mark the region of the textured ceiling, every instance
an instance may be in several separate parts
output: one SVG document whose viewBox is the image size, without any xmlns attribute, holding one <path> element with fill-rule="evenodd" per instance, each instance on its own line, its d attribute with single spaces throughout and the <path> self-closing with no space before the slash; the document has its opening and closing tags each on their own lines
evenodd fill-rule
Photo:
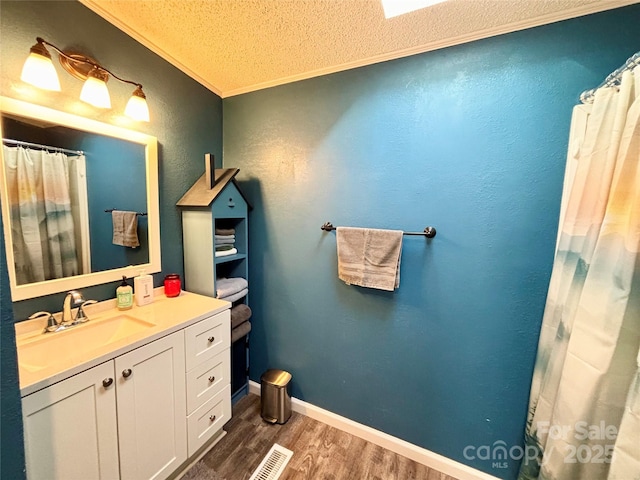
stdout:
<svg viewBox="0 0 640 480">
<path fill-rule="evenodd" d="M 426 51 L 638 2 L 626 0 L 452 0 L 418 11 L 386 20 L 379 0 L 79 0 L 84 4 L 216 93 L 224 97 L 297 80 Z"/>
</svg>

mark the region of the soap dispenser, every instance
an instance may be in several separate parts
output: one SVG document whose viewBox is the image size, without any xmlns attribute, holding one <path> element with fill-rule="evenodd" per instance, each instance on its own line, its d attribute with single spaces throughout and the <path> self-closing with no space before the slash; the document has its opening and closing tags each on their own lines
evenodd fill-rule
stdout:
<svg viewBox="0 0 640 480">
<path fill-rule="evenodd" d="M 134 278 L 134 287 L 136 306 L 143 306 L 148 304 L 152 302 L 154 294 L 153 289 L 153 276 L 145 273 L 145 270 L 141 270 L 140 275 Z"/>
<path fill-rule="evenodd" d="M 120 286 L 116 290 L 117 309 L 121 310 L 127 310 L 133 307 L 133 291 L 132 287 L 128 284 L 126 276 L 123 276 Z"/>
</svg>

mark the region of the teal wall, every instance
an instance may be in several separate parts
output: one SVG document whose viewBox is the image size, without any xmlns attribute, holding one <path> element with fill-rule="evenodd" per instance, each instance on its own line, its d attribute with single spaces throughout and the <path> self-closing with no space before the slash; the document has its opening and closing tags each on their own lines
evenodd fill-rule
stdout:
<svg viewBox="0 0 640 480">
<path fill-rule="evenodd" d="M 222 156 L 222 102 L 220 98 L 78 2 L 58 2 L 4 1 L 0 5 L 0 27 L 2 78 L 3 95 L 30 101 L 11 87 L 18 84 L 22 65 L 37 35 L 62 48 L 72 48 L 91 55 L 121 77 L 135 80 L 143 84 L 152 116 L 150 123 L 136 123 L 132 128 L 157 137 L 159 146 L 159 177 L 162 272 L 154 276 L 156 286 L 161 285 L 164 274 L 183 271 L 180 211 L 174 205 L 204 171 L 204 153 L 211 152 L 219 162 Z M 60 67 L 58 72 L 64 92 L 47 94 L 33 102 L 64 110 L 69 101 L 64 94 L 78 98 L 82 82 L 70 76 Z M 62 305 L 63 293 L 41 298 L 13 303 L 16 320 L 22 320 L 35 311 L 42 309 L 59 311 Z M 109 83 L 112 105 L 122 110 L 133 89 L 112 79 Z M 117 283 L 82 289 L 86 298 L 100 299 L 113 298 Z M 111 121 L 96 109 L 88 110 L 88 117 L 104 121 Z"/>
<path fill-rule="evenodd" d="M 581 91 L 594 86 L 640 48 L 640 4 L 630 7 L 238 96 L 223 100 L 224 166 L 240 168 L 239 180 L 254 208 L 250 217 L 250 287 L 253 327 L 250 344 L 251 378 L 257 382 L 268 367 L 291 371 L 293 396 L 497 476 L 514 479 L 518 465 L 517 460 L 493 469 L 491 460 L 465 459 L 464 448 L 504 442 L 509 446 L 521 446 L 532 370 L 554 251 L 571 112 Z M 437 237 L 430 241 L 417 236 L 403 239 L 400 290 L 390 293 L 344 285 L 337 277 L 335 234 L 319 230 L 325 220 L 340 225 L 420 231 L 429 224 L 438 228 Z"/>
<path fill-rule="evenodd" d="M 0 479 L 20 480 L 25 478 L 24 469 L 24 456 L 21 405 L 18 384 L 18 371 L 17 366 L 15 338 L 13 327 L 13 316 L 6 261 L 4 242 L 0 242 Z M 0 228 L 2 225 L 2 219 L 0 215 Z"/>
<path fill-rule="evenodd" d="M 63 1 L 52 2 L 4 1 L 0 2 L 0 57 L 2 94 L 51 107 L 65 110 L 70 101 L 65 95 L 78 98 L 82 84 L 58 67 L 63 93 L 51 93 L 32 100 L 17 90 L 22 65 L 36 37 L 40 36 L 62 48 L 75 48 L 92 56 L 119 75 L 143 83 L 152 116 L 150 124 L 134 124 L 132 128 L 157 137 L 159 146 L 159 178 L 162 272 L 153 276 L 155 285 L 161 285 L 164 274 L 172 272 L 183 273 L 181 224 L 179 211 L 174 205 L 204 171 L 204 152 L 212 152 L 218 160 L 222 155 L 222 102 L 219 97 L 77 2 Z M 15 345 L 11 345 L 12 321 L 19 321 L 38 310 L 60 311 L 63 298 L 62 294 L 13 303 L 13 317 L 7 304 L 8 284 L 2 279 L 2 349 L 0 353 L 0 365 L 2 369 L 2 473 L 23 471 L 22 440 L 17 378 L 15 374 Z M 109 86 L 113 107 L 123 109 L 133 89 L 111 79 Z M 117 283 L 82 289 L 85 297 L 99 300 L 113 298 Z M 102 113 L 88 108 L 87 116 L 103 121 L 111 121 Z M 20 478 L 9 474 L 6 478 Z"/>
<path fill-rule="evenodd" d="M 146 171 L 144 162 L 139 161 L 145 157 L 144 146 L 133 143 L 98 135 L 82 135 L 80 144 L 77 148 L 85 152 L 86 163 L 89 217 L 90 221 L 91 272 L 108 270 L 118 266 L 136 265 L 149 262 L 148 224 L 147 216 L 138 216 L 138 234 L 140 247 L 131 248 L 113 244 L 113 226 L 112 215 L 104 210 L 116 209 L 147 213 L 146 184 Z M 113 172 L 121 172 L 116 182 L 112 179 Z"/>
</svg>

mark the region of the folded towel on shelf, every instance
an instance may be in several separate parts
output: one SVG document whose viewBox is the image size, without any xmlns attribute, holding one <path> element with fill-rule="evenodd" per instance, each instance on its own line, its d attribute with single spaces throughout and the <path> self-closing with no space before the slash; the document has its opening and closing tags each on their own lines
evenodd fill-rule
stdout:
<svg viewBox="0 0 640 480">
<path fill-rule="evenodd" d="M 237 277 L 232 278 L 222 278 L 216 279 L 216 284 L 217 298 L 222 298 L 230 296 L 239 292 L 247 288 L 249 284 L 245 278 Z"/>
<path fill-rule="evenodd" d="M 251 310 L 249 306 L 245 304 L 239 304 L 233 307 L 232 307 L 230 312 L 231 316 L 231 328 L 233 329 L 237 327 L 251 318 L 252 314 Z"/>
<path fill-rule="evenodd" d="M 235 233 L 235 229 L 233 228 L 226 229 L 222 228 L 215 228 L 215 234 L 216 236 L 219 235 L 223 236 L 228 235 L 234 235 Z"/>
<path fill-rule="evenodd" d="M 112 244 L 134 248 L 140 246 L 137 231 L 137 213 L 135 212 L 114 210 L 112 212 L 113 234 Z"/>
<path fill-rule="evenodd" d="M 386 230 L 343 227 L 337 227 L 336 236 L 338 263 L 338 275 L 345 283 L 370 288 L 392 291 L 399 286 L 401 253 L 403 232 L 396 230 Z"/>
<path fill-rule="evenodd" d="M 217 250 L 213 253 L 215 257 L 220 257 L 234 255 L 238 253 L 237 248 L 233 248 L 229 250 Z"/>
<path fill-rule="evenodd" d="M 217 239 L 216 237 L 215 242 L 215 244 L 218 245 L 231 245 L 235 244 L 235 240 L 229 239 Z"/>
<path fill-rule="evenodd" d="M 216 245 L 215 249 L 217 252 L 221 251 L 225 251 L 230 250 L 234 248 L 233 244 L 229 245 Z"/>
<path fill-rule="evenodd" d="M 234 234 L 230 235 L 219 235 L 217 234 L 213 237 L 215 237 L 215 240 L 235 240 L 235 236 Z"/>
<path fill-rule="evenodd" d="M 232 303 L 245 297 L 248 293 L 248 288 L 246 288 L 242 290 L 241 291 L 227 297 L 218 297 L 219 299 L 227 301 Z"/>
<path fill-rule="evenodd" d="M 242 323 L 239 327 L 235 328 L 231 331 L 231 343 L 234 343 L 248 334 L 251 330 L 251 322 L 246 322 Z"/>
</svg>

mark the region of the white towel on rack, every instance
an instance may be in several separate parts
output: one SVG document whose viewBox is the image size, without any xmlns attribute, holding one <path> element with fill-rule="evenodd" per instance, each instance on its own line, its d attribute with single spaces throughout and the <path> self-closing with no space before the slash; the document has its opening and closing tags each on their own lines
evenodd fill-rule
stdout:
<svg viewBox="0 0 640 480">
<path fill-rule="evenodd" d="M 214 254 L 215 257 L 220 257 L 234 255 L 238 253 L 238 250 L 235 248 L 234 248 L 227 250 L 215 251 Z"/>
<path fill-rule="evenodd" d="M 346 283 L 365 287 L 391 291 L 399 287 L 400 275 L 400 264 L 403 232 L 398 230 L 387 230 L 344 227 L 337 227 L 336 236 L 338 263 L 338 277 Z"/>
<path fill-rule="evenodd" d="M 242 290 L 241 291 L 229 296 L 225 297 L 219 297 L 220 300 L 224 300 L 232 303 L 245 297 L 248 293 L 248 288 L 246 288 Z"/>
<path fill-rule="evenodd" d="M 230 296 L 248 287 L 248 283 L 246 279 L 241 277 L 233 277 L 231 278 L 220 278 L 216 279 L 216 284 L 217 298 L 222 298 Z"/>
</svg>

